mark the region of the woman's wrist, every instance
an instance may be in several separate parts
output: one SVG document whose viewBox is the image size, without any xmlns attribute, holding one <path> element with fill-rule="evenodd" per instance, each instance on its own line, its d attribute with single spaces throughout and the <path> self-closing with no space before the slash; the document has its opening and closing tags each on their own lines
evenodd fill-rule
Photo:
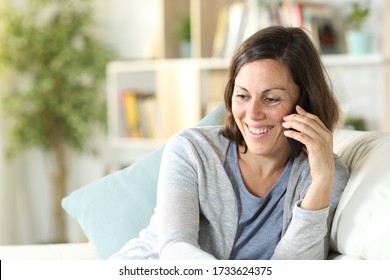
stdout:
<svg viewBox="0 0 390 280">
<path fill-rule="evenodd" d="M 305 196 L 300 206 L 301 208 L 309 210 L 319 210 L 328 207 L 330 199 L 330 196 L 333 179 L 332 181 L 323 179 L 325 180 L 319 181 L 313 180 L 307 191 Z"/>
</svg>

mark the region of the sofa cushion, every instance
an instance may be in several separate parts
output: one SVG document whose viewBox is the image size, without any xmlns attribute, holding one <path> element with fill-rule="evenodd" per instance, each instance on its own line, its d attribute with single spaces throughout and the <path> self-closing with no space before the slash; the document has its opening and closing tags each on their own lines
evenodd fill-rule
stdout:
<svg viewBox="0 0 390 280">
<path fill-rule="evenodd" d="M 115 172 L 83 187 L 73 192 L 62 200 L 62 206 L 68 214 L 77 220 L 86 235 L 95 247 L 98 256 L 103 259 L 106 259 L 121 248 L 128 240 L 137 236 L 141 230 L 147 226 L 156 204 L 156 187 L 163 147 L 160 148 L 138 160 L 126 168 Z M 215 125 L 221 123 L 224 113 L 224 106 L 221 104 L 214 109 L 210 114 L 200 121 L 199 126 Z"/>
<path fill-rule="evenodd" d="M 390 211 L 390 170 L 389 166 L 390 152 L 390 133 L 384 132 L 363 132 L 343 130 L 335 134 L 335 142 L 334 150 L 348 166 L 351 172 L 351 176 L 338 205 L 333 222 L 331 234 L 331 243 L 332 249 L 349 258 L 366 259 L 390 259 L 390 221 L 389 217 Z"/>
</svg>

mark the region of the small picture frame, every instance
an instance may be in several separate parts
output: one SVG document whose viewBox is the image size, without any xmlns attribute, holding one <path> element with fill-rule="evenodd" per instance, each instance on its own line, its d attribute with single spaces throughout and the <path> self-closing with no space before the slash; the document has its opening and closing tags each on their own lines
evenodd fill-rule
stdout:
<svg viewBox="0 0 390 280">
<path fill-rule="evenodd" d="M 322 54 L 338 54 L 344 52 L 342 31 L 341 24 L 336 22 L 334 18 L 324 17 L 314 17 L 311 19 L 312 31 L 313 39 L 314 39 L 319 49 Z"/>
</svg>

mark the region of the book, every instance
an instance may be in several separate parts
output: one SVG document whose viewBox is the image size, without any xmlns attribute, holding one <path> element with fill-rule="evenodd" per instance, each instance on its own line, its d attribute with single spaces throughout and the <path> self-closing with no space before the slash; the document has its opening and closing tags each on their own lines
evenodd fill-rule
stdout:
<svg viewBox="0 0 390 280">
<path fill-rule="evenodd" d="M 214 37 L 213 48 L 213 57 L 221 57 L 230 58 L 241 43 L 250 36 L 259 30 L 272 25 L 290 26 L 303 28 L 309 35 L 319 51 L 324 54 L 342 53 L 344 48 L 343 35 L 343 28 L 342 17 L 338 13 L 336 6 L 324 3 L 316 3 L 301 1 L 292 1 L 286 0 L 279 3 L 254 0 L 247 0 L 243 2 L 235 2 L 229 6 L 225 6 L 219 11 L 216 30 Z"/>
<path fill-rule="evenodd" d="M 159 136 L 159 128 L 160 112 L 158 104 L 155 97 L 155 94 L 153 93 L 140 92 L 132 90 L 126 90 L 121 95 L 123 107 L 123 117 L 125 125 L 125 131 L 124 135 L 127 137 L 133 137 L 137 138 L 142 137 L 151 137 L 153 138 Z"/>
<path fill-rule="evenodd" d="M 137 93 L 132 91 L 124 91 L 121 96 L 122 100 L 124 117 L 125 122 L 127 131 L 126 132 L 126 136 L 131 137 L 141 137 L 143 136 L 140 125 L 140 117 L 138 105 L 138 100 Z"/>
<path fill-rule="evenodd" d="M 230 58 L 241 43 L 250 36 L 259 30 L 272 25 L 276 22 L 275 16 L 279 15 L 275 11 L 276 3 L 267 3 L 263 1 L 253 0 L 247 0 L 243 2 L 235 2 L 228 6 L 224 6 L 219 12 L 217 22 L 216 30 L 213 43 L 213 57 L 221 57 Z"/>
<path fill-rule="evenodd" d="M 159 130 L 160 126 L 160 112 L 158 104 L 154 95 L 140 95 L 138 99 L 140 125 L 143 136 L 146 137 L 156 138 L 160 134 Z"/>
<path fill-rule="evenodd" d="M 219 12 L 217 22 L 215 34 L 213 44 L 213 57 L 223 57 L 226 38 L 227 33 L 228 15 L 228 11 L 227 7 L 223 7 Z"/>
<path fill-rule="evenodd" d="M 224 50 L 224 57 L 231 57 L 234 52 L 242 40 L 243 34 L 242 35 L 243 26 L 245 23 L 246 16 L 245 15 L 245 11 L 246 11 L 244 3 L 240 2 L 236 2 L 231 4 L 228 10 L 228 17 L 227 32 Z"/>
<path fill-rule="evenodd" d="M 334 6 L 323 3 L 295 2 L 287 1 L 278 7 L 277 11 L 278 13 L 278 24 L 285 26 L 291 26 L 300 27 L 306 30 L 319 51 L 324 54 L 338 53 L 342 52 L 342 43 L 340 38 L 342 33 L 341 22 L 337 19 L 340 19 Z"/>
<path fill-rule="evenodd" d="M 267 3 L 261 1 L 255 0 L 247 0 L 246 5 L 246 20 L 245 24 L 244 29 L 243 39 L 245 39 L 252 35 L 259 30 L 272 25 L 274 21 L 271 8 L 273 4 Z"/>
</svg>

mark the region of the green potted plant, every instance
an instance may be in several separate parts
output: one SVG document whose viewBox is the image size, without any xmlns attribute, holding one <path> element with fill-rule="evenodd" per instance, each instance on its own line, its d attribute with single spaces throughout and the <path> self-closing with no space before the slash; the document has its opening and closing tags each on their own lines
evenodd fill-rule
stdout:
<svg viewBox="0 0 390 280">
<path fill-rule="evenodd" d="M 365 23 L 370 13 L 369 1 L 363 2 L 351 2 L 351 10 L 347 17 L 348 26 L 348 30 L 346 34 L 347 47 L 348 53 L 353 54 L 360 54 L 369 53 L 371 50 L 371 40 L 372 42 L 371 34 L 363 29 Z"/>
<path fill-rule="evenodd" d="M 106 115 L 103 82 L 104 84 L 106 63 L 114 57 L 114 53 L 95 38 L 92 33 L 93 15 L 93 2 L 89 0 L 26 0 L 23 7 L 16 8 L 10 4 L 5 4 L 1 7 L 0 22 L 0 68 L 3 74 L 14 78 L 7 87 L 8 91 L 3 94 L 1 102 L 2 113 L 9 131 L 8 147 L 7 154 L 10 159 L 31 148 L 38 147 L 48 152 L 54 159 L 54 174 L 51 173 L 54 211 L 53 242 L 66 242 L 65 215 L 61 208 L 61 200 L 66 195 L 67 175 L 68 177 L 67 156 L 69 149 L 80 153 L 94 150 L 87 144 L 100 127 L 104 132 Z"/>
<path fill-rule="evenodd" d="M 183 15 L 175 26 L 174 29 L 174 34 L 177 40 L 179 41 L 181 50 L 182 57 L 191 57 L 191 20 L 189 15 Z"/>
<path fill-rule="evenodd" d="M 366 124 L 366 120 L 364 118 L 360 117 L 347 116 L 344 121 L 344 128 L 354 130 L 364 131 L 367 130 Z"/>
</svg>

